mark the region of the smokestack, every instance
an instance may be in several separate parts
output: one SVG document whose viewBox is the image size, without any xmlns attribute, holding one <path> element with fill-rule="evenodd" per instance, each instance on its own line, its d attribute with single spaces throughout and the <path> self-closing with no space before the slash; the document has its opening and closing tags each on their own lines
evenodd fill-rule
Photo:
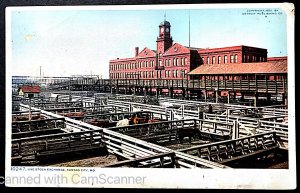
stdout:
<svg viewBox="0 0 300 193">
<path fill-rule="evenodd" d="M 137 57 L 139 52 L 139 47 L 135 47 L 135 57 Z"/>
</svg>

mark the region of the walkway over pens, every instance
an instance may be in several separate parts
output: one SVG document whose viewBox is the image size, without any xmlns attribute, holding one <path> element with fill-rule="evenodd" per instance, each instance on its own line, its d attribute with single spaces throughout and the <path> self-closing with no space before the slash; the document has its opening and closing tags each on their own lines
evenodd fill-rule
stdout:
<svg viewBox="0 0 300 193">
<path fill-rule="evenodd" d="M 277 97 L 281 96 L 282 100 L 282 104 L 286 104 L 287 90 L 287 79 L 285 78 L 277 80 L 270 80 L 266 78 L 262 79 L 252 78 L 244 79 L 240 78 L 239 80 L 235 79 L 230 80 L 218 79 L 217 80 L 212 78 L 203 80 L 171 79 L 101 79 L 81 78 L 79 77 L 71 80 L 50 85 L 48 89 L 54 91 L 68 90 L 71 91 L 83 91 L 104 92 L 117 93 L 151 95 L 155 93 L 156 96 L 160 96 L 164 93 L 171 97 L 179 94 L 184 98 L 193 98 L 195 97 L 199 99 L 204 97 L 206 101 L 209 93 L 214 93 L 217 101 L 222 92 L 227 94 L 229 102 L 233 92 L 235 100 L 236 93 L 240 93 L 242 96 L 242 100 L 244 100 L 244 95 L 248 95 L 255 98 L 254 103 L 256 105 L 259 96 L 267 97 L 267 100 L 270 104 L 272 95 Z"/>
</svg>

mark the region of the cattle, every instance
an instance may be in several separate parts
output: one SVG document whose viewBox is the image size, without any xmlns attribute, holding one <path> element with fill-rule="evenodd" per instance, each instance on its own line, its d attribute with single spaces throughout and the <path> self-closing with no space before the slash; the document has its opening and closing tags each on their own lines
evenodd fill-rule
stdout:
<svg viewBox="0 0 300 193">
<path fill-rule="evenodd" d="M 29 120 L 29 116 L 27 115 L 21 115 L 19 116 L 13 117 L 13 121 L 28 121 Z M 41 116 L 39 115 L 32 115 L 31 118 L 31 120 L 36 120 L 41 119 Z"/>
<path fill-rule="evenodd" d="M 116 123 L 112 123 L 108 120 L 101 119 L 101 120 L 96 119 L 92 119 L 86 122 L 89 124 L 103 128 L 108 128 L 116 125 L 114 124 Z"/>
<path fill-rule="evenodd" d="M 178 137 L 181 144 L 183 140 L 186 137 L 190 138 L 189 139 L 189 143 L 191 143 L 191 139 L 194 138 L 198 137 L 199 139 L 200 137 L 200 131 L 198 129 L 190 128 L 179 128 L 178 131 Z"/>
<path fill-rule="evenodd" d="M 121 127 L 130 125 L 131 122 L 131 125 L 133 121 L 126 118 L 124 119 L 123 119 L 117 122 L 116 127 Z"/>
<path fill-rule="evenodd" d="M 158 119 L 150 119 L 149 118 L 148 123 L 156 123 L 161 121 Z"/>
<path fill-rule="evenodd" d="M 71 112 L 69 113 L 60 113 L 58 114 L 66 117 L 80 117 L 84 116 L 85 113 L 83 112 Z"/>
</svg>

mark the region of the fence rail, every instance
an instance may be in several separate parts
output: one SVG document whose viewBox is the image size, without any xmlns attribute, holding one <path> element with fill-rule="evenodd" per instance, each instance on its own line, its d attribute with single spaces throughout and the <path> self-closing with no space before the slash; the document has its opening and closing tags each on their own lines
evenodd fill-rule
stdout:
<svg viewBox="0 0 300 193">
<path fill-rule="evenodd" d="M 220 163 L 224 163 L 235 160 L 250 156 L 255 155 L 278 148 L 276 132 L 267 132 L 259 134 L 232 140 L 229 140 L 206 144 L 184 149 L 178 151 L 187 153 L 198 156 L 201 158 Z"/>
</svg>

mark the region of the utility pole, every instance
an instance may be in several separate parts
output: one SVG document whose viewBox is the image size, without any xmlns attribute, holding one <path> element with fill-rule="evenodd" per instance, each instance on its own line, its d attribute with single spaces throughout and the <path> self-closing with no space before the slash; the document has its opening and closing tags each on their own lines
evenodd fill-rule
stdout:
<svg viewBox="0 0 300 193">
<path fill-rule="evenodd" d="M 190 47 L 190 9 L 189 11 L 189 49 Z"/>
<path fill-rule="evenodd" d="M 31 121 L 31 98 L 29 98 L 29 121 Z"/>
</svg>

